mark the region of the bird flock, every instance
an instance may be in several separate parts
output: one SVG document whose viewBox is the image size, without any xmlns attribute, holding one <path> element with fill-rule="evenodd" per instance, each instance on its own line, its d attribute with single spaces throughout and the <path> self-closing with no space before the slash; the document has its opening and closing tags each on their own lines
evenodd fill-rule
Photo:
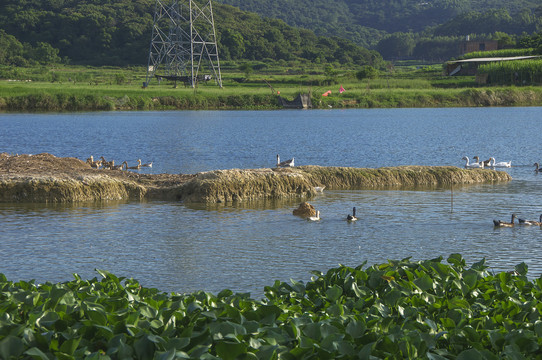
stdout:
<svg viewBox="0 0 542 360">
<path fill-rule="evenodd" d="M 516 223 L 515 221 L 517 218 L 518 222 L 518 226 L 519 225 L 538 226 L 542 228 L 542 213 L 540 216 L 538 221 L 534 220 L 527 220 L 520 218 L 518 218 L 516 214 L 512 214 L 511 217 L 511 221 L 509 222 L 501 220 L 494 220 L 493 219 L 494 227 L 514 227 Z"/>
<path fill-rule="evenodd" d="M 496 162 L 495 158 L 494 157 L 490 157 L 490 158 L 486 160 L 480 161 L 480 159 L 477 155 L 473 157 L 474 162 L 472 164 L 470 161 L 469 157 L 465 156 L 461 159 L 465 161 L 466 161 L 465 168 L 510 168 L 511 166 L 511 161 L 506 162 L 504 161 L 500 162 Z"/>
<path fill-rule="evenodd" d="M 128 166 L 127 160 L 120 164 L 116 165 L 114 160 L 107 161 L 102 155 L 99 160 L 94 160 L 92 154 L 86 161 L 92 168 L 96 169 L 121 170 L 126 170 L 133 169 L 138 170 L 144 167 L 152 168 L 153 162 L 143 164 L 139 158 L 137 161 L 137 165 L 132 166 Z"/>
</svg>

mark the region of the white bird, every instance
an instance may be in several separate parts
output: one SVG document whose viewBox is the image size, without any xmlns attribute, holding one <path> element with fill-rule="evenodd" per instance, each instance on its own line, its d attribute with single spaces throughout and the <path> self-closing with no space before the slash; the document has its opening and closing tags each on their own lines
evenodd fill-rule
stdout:
<svg viewBox="0 0 542 360">
<path fill-rule="evenodd" d="M 483 168 L 483 162 L 482 164 L 476 163 L 470 163 L 470 161 L 468 157 L 466 156 L 462 158 L 462 160 L 466 160 L 465 168 Z"/>
<path fill-rule="evenodd" d="M 294 158 L 280 162 L 280 157 L 277 153 L 277 167 L 294 167 Z"/>
<path fill-rule="evenodd" d="M 320 219 L 320 211 L 317 211 L 316 214 L 316 216 L 312 216 L 308 218 L 308 220 L 313 221 L 319 221 Z"/>
<path fill-rule="evenodd" d="M 500 162 L 496 163 L 495 158 L 491 157 L 492 163 L 490 163 L 490 166 L 493 167 L 503 167 L 510 168 L 511 166 L 511 161 L 505 162 Z"/>
<path fill-rule="evenodd" d="M 314 191 L 321 193 L 322 193 L 325 188 L 325 186 L 317 186 L 313 188 L 316 190 Z"/>
<path fill-rule="evenodd" d="M 347 221 L 354 221 L 358 220 L 356 216 L 356 209 L 357 208 L 353 207 L 353 213 L 351 216 L 350 213 L 347 217 Z"/>
</svg>

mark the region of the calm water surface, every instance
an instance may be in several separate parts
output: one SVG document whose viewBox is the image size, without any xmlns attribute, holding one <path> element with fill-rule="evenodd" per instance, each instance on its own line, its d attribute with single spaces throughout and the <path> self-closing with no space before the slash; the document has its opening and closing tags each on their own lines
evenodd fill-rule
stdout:
<svg viewBox="0 0 542 360">
<path fill-rule="evenodd" d="M 462 156 L 494 157 L 499 161 L 512 161 L 513 167 L 507 170 L 515 180 L 506 184 L 465 186 L 452 189 L 416 189 L 385 191 L 328 191 L 309 201 L 321 211 L 322 220 L 316 224 L 291 216 L 299 201 L 270 201 L 233 205 L 189 205 L 171 202 L 113 202 L 70 205 L 0 204 L 0 252 L 4 258 L 0 269 L 10 280 L 67 281 L 75 272 L 86 278 L 96 277 L 95 268 L 138 279 L 141 283 L 164 291 L 189 292 L 201 289 L 216 292 L 226 288 L 261 296 L 264 287 L 278 280 L 310 280 L 310 270 L 326 270 L 339 264 L 355 266 L 365 261 L 371 264 L 409 257 L 419 260 L 460 252 L 470 263 L 485 258 L 494 271 L 509 270 L 522 261 L 528 264 L 531 277 L 542 274 L 542 230 L 537 227 L 493 228 L 492 219 L 509 219 L 512 211 L 524 218 L 537 219 L 542 212 L 542 176 L 534 173 L 532 163 L 542 161 L 539 138 L 542 133 L 542 107 L 524 108 L 392 109 L 386 110 L 118 112 L 63 114 L 0 114 L 0 152 L 33 154 L 43 152 L 86 159 L 90 155 L 134 163 L 139 157 L 143 162 L 154 161 L 154 168 L 142 170 L 148 173 L 192 173 L 217 169 L 271 167 L 278 152 L 284 160 L 295 155 L 296 165 L 375 167 L 403 165 L 463 165 Z M 347 223 L 344 219 L 355 205 L 360 219 L 357 223 Z"/>
</svg>

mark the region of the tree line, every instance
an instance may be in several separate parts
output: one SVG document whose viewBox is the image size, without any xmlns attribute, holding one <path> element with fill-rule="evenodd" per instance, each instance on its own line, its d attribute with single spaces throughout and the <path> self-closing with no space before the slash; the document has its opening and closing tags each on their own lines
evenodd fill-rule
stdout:
<svg viewBox="0 0 542 360">
<path fill-rule="evenodd" d="M 4 0 L 0 6 L 0 64 L 17 65 L 58 62 L 91 65 L 143 65 L 147 63 L 156 0 Z M 241 60 L 308 61 L 312 62 L 366 65 L 376 65 L 383 60 L 376 51 L 367 49 L 343 38 L 330 36 L 318 36 L 310 30 L 294 28 L 281 20 L 266 18 L 224 4 L 213 4 L 220 58 L 226 60 Z"/>
</svg>

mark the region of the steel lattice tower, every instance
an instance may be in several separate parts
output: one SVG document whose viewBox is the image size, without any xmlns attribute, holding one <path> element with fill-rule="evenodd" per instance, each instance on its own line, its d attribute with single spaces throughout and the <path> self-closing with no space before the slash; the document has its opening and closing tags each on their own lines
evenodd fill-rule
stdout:
<svg viewBox="0 0 542 360">
<path fill-rule="evenodd" d="M 214 76 L 215 82 L 222 88 L 222 83 L 213 14 L 211 0 L 207 1 L 203 6 L 198 6 L 194 0 L 156 0 L 153 28 L 148 60 L 148 66 L 145 87 L 154 76 L 187 83 L 194 87 L 200 81 L 208 81 Z M 207 64 L 214 75 L 200 75 L 200 70 Z"/>
</svg>

